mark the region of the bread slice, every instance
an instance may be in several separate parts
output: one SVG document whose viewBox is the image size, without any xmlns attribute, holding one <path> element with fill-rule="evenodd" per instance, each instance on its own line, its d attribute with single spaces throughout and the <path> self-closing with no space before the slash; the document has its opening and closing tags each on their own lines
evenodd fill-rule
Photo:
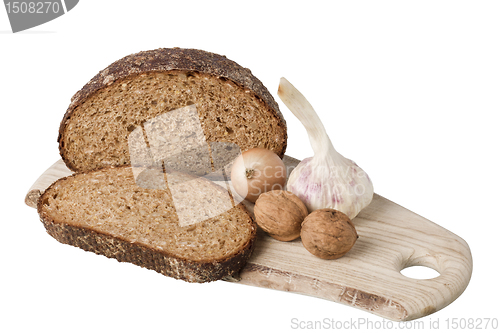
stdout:
<svg viewBox="0 0 500 333">
<path fill-rule="evenodd" d="M 49 234 L 60 242 L 71 245 L 96 253 L 151 269 L 167 276 L 191 282 L 208 282 L 232 275 L 243 267 L 253 251 L 257 228 L 252 218 L 242 204 L 229 206 L 224 202 L 227 191 L 220 186 L 203 178 L 198 178 L 176 172 L 165 174 L 160 171 L 161 177 L 167 176 L 168 185 L 162 189 L 158 184 L 158 172 L 153 172 L 148 175 L 143 172 L 135 180 L 132 167 L 122 166 L 75 174 L 54 182 L 39 199 L 37 208 L 40 218 Z M 180 223 L 181 210 L 199 217 L 194 223 Z M 174 203 L 173 189 L 176 185 L 181 201 L 190 205 L 179 205 L 179 196 Z"/>
<path fill-rule="evenodd" d="M 270 149 L 280 156 L 284 157 L 287 137 L 285 121 L 274 98 L 259 80 L 247 69 L 221 55 L 194 49 L 172 48 L 174 49 L 160 49 L 133 54 L 115 62 L 100 72 L 75 95 L 61 123 L 58 140 L 60 153 L 68 168 L 74 171 L 87 171 L 109 166 L 127 165 L 131 164 L 127 141 L 129 134 L 145 122 L 168 112 L 191 105 L 195 105 L 207 143 L 214 142 L 229 142 L 237 144 L 242 151 L 257 147 Z"/>
</svg>

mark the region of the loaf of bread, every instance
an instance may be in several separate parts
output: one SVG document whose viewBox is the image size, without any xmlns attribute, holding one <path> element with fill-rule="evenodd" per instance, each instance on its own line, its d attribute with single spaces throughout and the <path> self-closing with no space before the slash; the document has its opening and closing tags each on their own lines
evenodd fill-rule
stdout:
<svg viewBox="0 0 500 333">
<path fill-rule="evenodd" d="M 58 140 L 60 153 L 68 168 L 74 171 L 87 171 L 110 166 L 127 165 L 131 163 L 128 144 L 128 136 L 137 128 L 141 129 L 143 123 L 174 110 L 192 105 L 195 106 L 207 145 L 213 142 L 226 142 L 235 144 L 243 151 L 256 147 L 267 148 L 283 158 L 287 141 L 286 124 L 275 100 L 261 82 L 247 69 L 221 55 L 194 49 L 172 48 L 174 49 L 160 49 L 133 54 L 115 62 L 100 72 L 75 95 L 61 123 Z"/>
<path fill-rule="evenodd" d="M 228 204 L 227 190 L 205 179 L 176 172 L 165 174 L 160 171 L 161 177 L 167 176 L 169 186 L 162 188 L 158 184 L 158 172 L 143 172 L 136 180 L 130 166 L 104 168 L 99 170 L 76 174 L 56 181 L 43 193 L 38 202 L 38 213 L 48 233 L 60 242 L 71 245 L 96 253 L 151 269 L 167 276 L 191 282 L 208 282 L 232 275 L 243 267 L 253 251 L 257 227 L 243 204 L 234 205 Z M 187 214 L 198 218 L 188 223 L 179 220 L 183 210 Z M 174 198 L 173 189 L 177 185 L 177 198 Z"/>
</svg>

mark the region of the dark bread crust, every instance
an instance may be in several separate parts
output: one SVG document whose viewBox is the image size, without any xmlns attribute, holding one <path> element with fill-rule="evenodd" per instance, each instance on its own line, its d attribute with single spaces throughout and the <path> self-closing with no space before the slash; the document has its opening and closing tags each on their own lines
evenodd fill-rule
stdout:
<svg viewBox="0 0 500 333">
<path fill-rule="evenodd" d="M 278 119 L 280 127 L 286 128 L 286 122 L 280 111 L 277 103 L 262 82 L 253 75 L 249 69 L 245 68 L 221 55 L 197 49 L 169 48 L 163 48 L 149 51 L 144 51 L 127 56 L 113 63 L 93 77 L 85 86 L 72 97 L 71 103 L 61 121 L 58 138 L 59 148 L 62 159 L 71 170 L 76 170 L 64 154 L 64 147 L 63 134 L 66 129 L 66 125 L 75 109 L 93 94 L 105 87 L 125 78 L 150 72 L 162 72 L 175 71 L 198 72 L 224 78 L 232 81 L 241 87 L 249 90 L 265 103 Z M 287 135 L 285 130 L 282 151 L 277 154 L 283 159 L 287 143 Z"/>
<path fill-rule="evenodd" d="M 190 282 L 203 283 L 218 280 L 237 273 L 243 268 L 253 252 L 257 235 L 257 227 L 252 217 L 241 202 L 237 207 L 245 211 L 252 221 L 254 227 L 249 241 L 235 254 L 214 260 L 205 260 L 195 261 L 182 258 L 166 251 L 162 251 L 137 243 L 132 243 L 119 237 L 96 231 L 86 227 L 72 225 L 61 221 L 57 221 L 43 210 L 44 197 L 49 193 L 51 188 L 55 186 L 61 181 L 74 176 L 73 175 L 59 179 L 53 183 L 39 198 L 37 208 L 40 219 L 46 229 L 47 233 L 61 243 L 70 245 L 123 262 L 127 262 L 153 270 L 166 276 Z"/>
</svg>

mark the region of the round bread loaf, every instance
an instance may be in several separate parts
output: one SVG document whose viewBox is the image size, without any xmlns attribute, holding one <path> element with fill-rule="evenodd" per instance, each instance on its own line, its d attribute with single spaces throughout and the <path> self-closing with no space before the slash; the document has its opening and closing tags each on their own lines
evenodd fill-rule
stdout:
<svg viewBox="0 0 500 333">
<path fill-rule="evenodd" d="M 109 166 L 126 165 L 131 163 L 128 145 L 129 134 L 149 120 L 174 110 L 188 106 L 195 105 L 207 144 L 211 142 L 228 142 L 237 144 L 242 151 L 257 147 L 269 149 L 283 158 L 286 148 L 287 135 L 285 121 L 275 100 L 262 83 L 247 69 L 221 55 L 194 49 L 171 48 L 147 51 L 133 54 L 115 62 L 100 72 L 78 92 L 73 97 L 70 105 L 61 123 L 58 140 L 60 153 L 68 168 L 74 171 L 86 171 Z"/>
</svg>

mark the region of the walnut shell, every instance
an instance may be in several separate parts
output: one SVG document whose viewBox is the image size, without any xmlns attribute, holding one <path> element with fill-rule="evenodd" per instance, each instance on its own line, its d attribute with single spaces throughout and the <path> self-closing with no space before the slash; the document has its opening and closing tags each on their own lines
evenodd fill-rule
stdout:
<svg viewBox="0 0 500 333">
<path fill-rule="evenodd" d="M 281 241 L 292 241 L 300 236 L 301 225 L 308 213 L 307 207 L 298 197 L 289 191 L 279 190 L 273 190 L 260 195 L 255 204 L 254 211 L 257 224 L 272 237 Z"/>
<path fill-rule="evenodd" d="M 302 224 L 301 235 L 302 242 L 305 248 L 314 255 L 323 259 L 337 259 L 344 255 L 352 248 L 358 237 L 356 230 L 348 216 L 341 212 L 333 209 L 320 209 L 313 212 L 306 217 Z"/>
</svg>

